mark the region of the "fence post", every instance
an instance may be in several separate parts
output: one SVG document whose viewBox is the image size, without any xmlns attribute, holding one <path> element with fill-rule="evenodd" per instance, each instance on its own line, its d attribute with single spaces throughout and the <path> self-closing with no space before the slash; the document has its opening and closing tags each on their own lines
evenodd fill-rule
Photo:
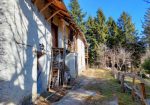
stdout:
<svg viewBox="0 0 150 105">
<path fill-rule="evenodd" d="M 135 88 L 134 90 L 135 82 L 135 74 L 133 77 L 132 86 L 132 90 L 131 95 L 132 93 L 132 99 L 135 100 Z"/>
<path fill-rule="evenodd" d="M 144 83 L 140 83 L 141 85 L 141 90 L 142 98 L 145 99 L 146 99 L 146 95 L 145 88 L 145 84 Z"/>
<path fill-rule="evenodd" d="M 113 70 L 114 78 L 117 79 L 117 71 L 115 70 Z"/>
<path fill-rule="evenodd" d="M 119 83 L 120 85 L 120 80 L 121 82 L 120 77 L 120 72 L 118 72 L 117 75 L 117 80 Z"/>
<path fill-rule="evenodd" d="M 121 79 L 121 89 L 124 94 L 125 91 L 124 84 L 124 80 L 125 76 L 126 75 L 122 74 Z"/>
</svg>

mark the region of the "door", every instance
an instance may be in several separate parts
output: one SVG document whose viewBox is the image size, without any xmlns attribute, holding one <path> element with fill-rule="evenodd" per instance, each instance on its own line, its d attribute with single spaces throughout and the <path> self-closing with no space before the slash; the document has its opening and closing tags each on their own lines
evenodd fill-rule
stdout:
<svg viewBox="0 0 150 105">
<path fill-rule="evenodd" d="M 42 68 L 39 61 L 40 57 L 38 55 L 37 64 L 37 93 L 40 94 L 42 93 Z"/>
<path fill-rule="evenodd" d="M 37 93 L 40 94 L 42 93 L 44 88 L 42 87 L 45 87 L 45 83 L 46 81 L 45 80 L 46 76 L 43 77 L 43 70 L 45 69 L 43 69 L 45 65 L 43 65 L 47 63 L 43 61 L 45 61 L 46 55 L 41 52 L 38 51 L 37 54 Z M 43 83 L 43 81 L 44 81 L 44 82 Z M 44 63 L 43 63 L 43 62 L 44 62 Z"/>
<path fill-rule="evenodd" d="M 56 25 L 52 23 L 52 27 L 51 25 L 52 29 L 52 38 L 53 48 L 57 48 L 58 46 L 58 26 L 56 26 Z"/>
</svg>

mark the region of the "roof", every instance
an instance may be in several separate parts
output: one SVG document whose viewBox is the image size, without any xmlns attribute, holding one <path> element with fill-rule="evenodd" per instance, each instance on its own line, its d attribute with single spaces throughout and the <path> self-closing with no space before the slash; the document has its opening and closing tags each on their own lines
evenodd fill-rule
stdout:
<svg viewBox="0 0 150 105">
<path fill-rule="evenodd" d="M 47 0 L 46 5 L 49 5 L 46 7 L 51 7 L 55 9 L 55 10 L 59 12 L 59 14 L 61 14 L 66 22 L 67 22 L 71 25 L 69 26 L 72 26 L 74 30 L 75 28 L 75 30 L 81 37 L 84 42 L 84 43 L 87 47 L 87 42 L 84 34 L 77 25 L 74 21 L 72 17 L 66 7 L 63 1 L 64 0 Z M 38 0 L 33 1 L 35 2 Z"/>
<path fill-rule="evenodd" d="M 58 10 L 61 10 L 61 13 L 69 18 L 71 18 L 71 16 L 68 11 L 63 1 L 61 0 L 48 0 L 48 2 L 53 4 Z"/>
<path fill-rule="evenodd" d="M 79 34 L 82 38 L 86 46 L 87 44 L 87 42 L 84 34 L 77 25 L 74 21 L 66 7 L 63 1 L 64 0 L 47 0 L 50 2 L 54 1 L 53 4 L 54 5 L 62 11 L 59 12 L 62 12 L 60 13 L 68 17 L 65 18 L 67 18 L 67 22 L 71 24 Z"/>
</svg>

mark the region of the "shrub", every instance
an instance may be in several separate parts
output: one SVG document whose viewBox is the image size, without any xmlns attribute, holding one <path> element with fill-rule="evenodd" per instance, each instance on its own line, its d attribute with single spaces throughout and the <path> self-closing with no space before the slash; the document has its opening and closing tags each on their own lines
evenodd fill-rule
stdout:
<svg viewBox="0 0 150 105">
<path fill-rule="evenodd" d="M 148 59 L 145 59 L 144 64 L 143 62 L 142 67 L 146 72 L 146 73 L 150 74 L 150 58 L 146 58 Z"/>
</svg>

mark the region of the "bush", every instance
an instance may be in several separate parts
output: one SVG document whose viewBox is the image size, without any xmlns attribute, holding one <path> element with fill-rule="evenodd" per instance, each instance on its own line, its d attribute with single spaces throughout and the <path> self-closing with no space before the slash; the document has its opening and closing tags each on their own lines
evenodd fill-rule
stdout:
<svg viewBox="0 0 150 105">
<path fill-rule="evenodd" d="M 150 74 L 150 58 L 146 58 L 148 59 L 145 59 L 144 63 L 142 65 L 143 70 L 144 69 L 146 73 Z"/>
</svg>

